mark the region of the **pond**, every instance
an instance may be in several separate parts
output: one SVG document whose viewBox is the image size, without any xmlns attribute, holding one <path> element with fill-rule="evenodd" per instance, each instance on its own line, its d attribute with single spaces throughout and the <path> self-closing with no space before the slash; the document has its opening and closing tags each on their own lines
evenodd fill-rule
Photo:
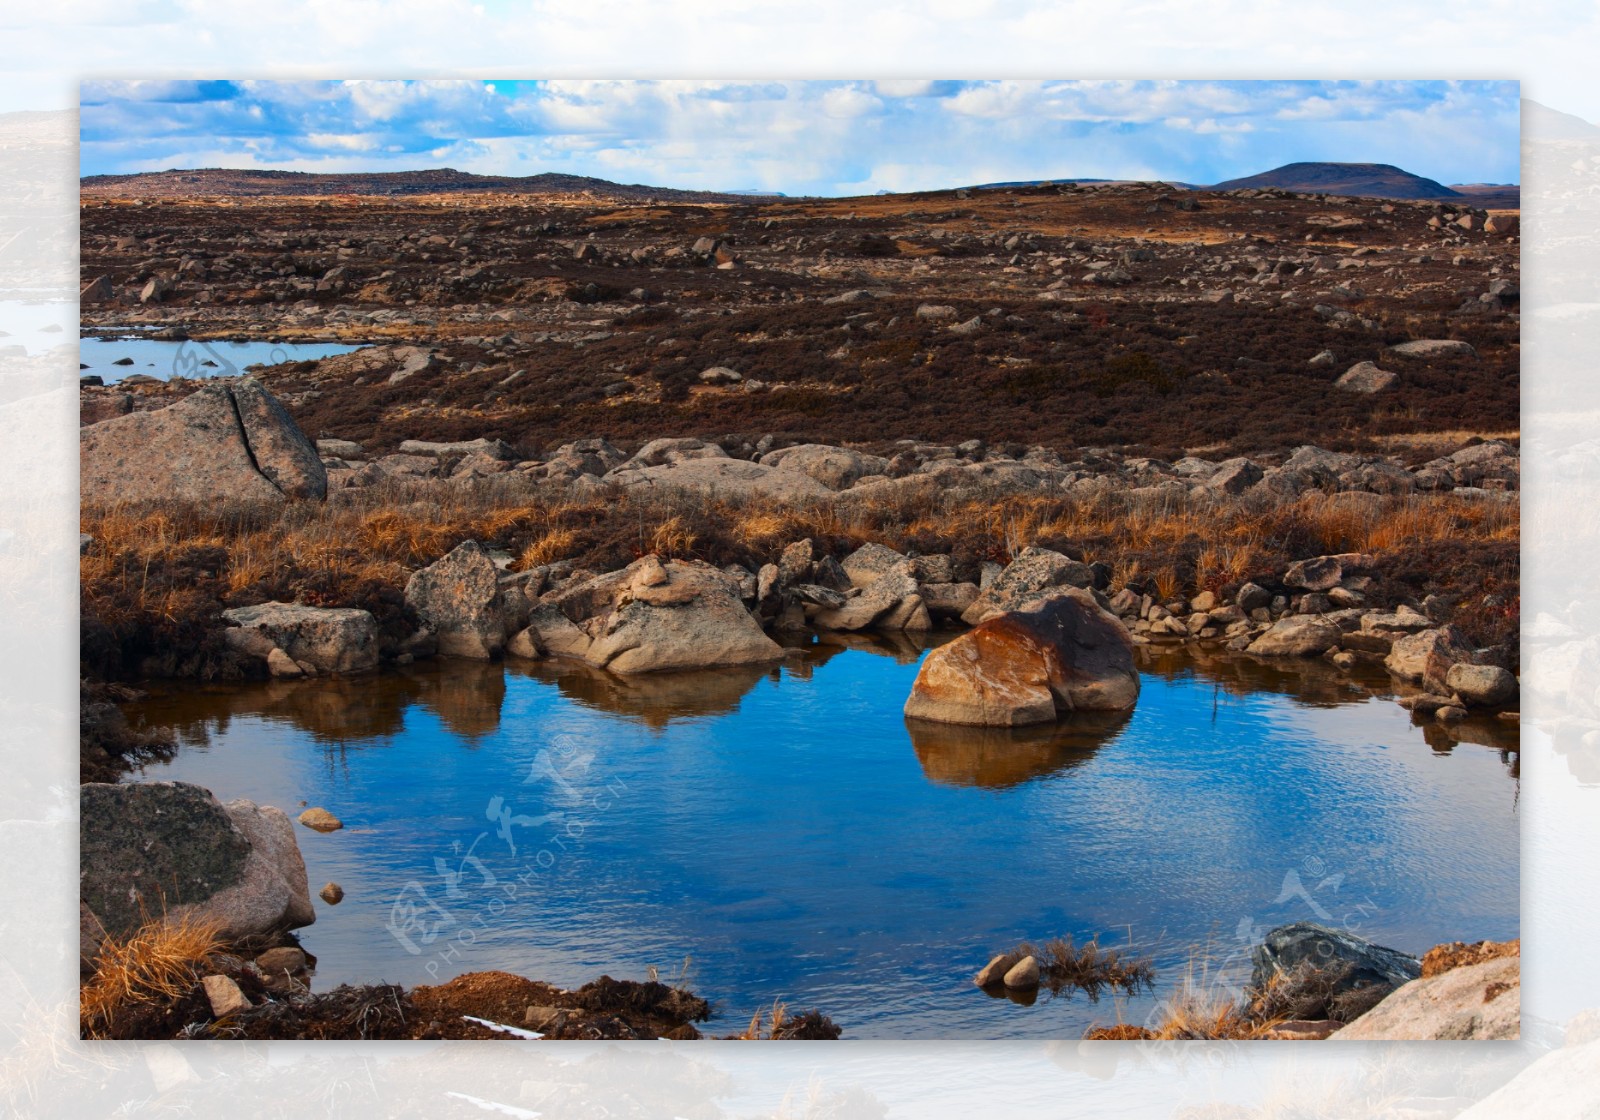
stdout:
<svg viewBox="0 0 1600 1120">
<path fill-rule="evenodd" d="M 271 365 L 294 361 L 315 360 L 360 349 L 359 345 L 319 342 L 285 342 L 204 340 L 168 341 L 134 335 L 111 337 L 83 337 L 79 343 L 80 374 L 98 374 L 107 386 L 134 373 L 167 380 L 175 376 L 190 378 L 239 376 L 251 365 Z M 116 364 L 123 359 L 131 360 L 131 364 Z"/>
<path fill-rule="evenodd" d="M 134 707 L 134 721 L 174 726 L 181 749 L 142 778 L 186 781 L 299 813 L 303 804 L 329 808 L 346 826 L 326 836 L 296 826 L 314 892 L 331 879 L 347 893 L 300 936 L 319 961 L 315 982 L 430 982 L 493 967 L 572 987 L 604 974 L 685 981 L 720 1010 L 712 1032 L 736 1032 L 761 1005 L 823 1009 L 854 1038 L 1077 1038 L 1091 1023 L 1142 1022 L 1198 956 L 1225 978 L 1267 927 L 1317 918 L 1413 953 L 1445 940 L 1518 937 L 1517 729 L 1491 720 L 1419 727 L 1392 699 L 1385 674 L 1355 680 L 1315 663 L 1274 666 L 1235 656 L 1140 650 L 1143 692 L 1135 712 L 1020 733 L 908 724 L 900 712 L 924 650 L 912 641 L 830 637 L 799 647 L 781 667 L 622 679 L 570 662 L 428 663 L 363 678 L 171 689 Z M 1156 992 L 1131 998 L 1042 997 L 1031 1006 L 984 994 L 970 977 L 992 955 L 1018 942 L 1065 936 L 1150 953 L 1158 969 Z"/>
</svg>

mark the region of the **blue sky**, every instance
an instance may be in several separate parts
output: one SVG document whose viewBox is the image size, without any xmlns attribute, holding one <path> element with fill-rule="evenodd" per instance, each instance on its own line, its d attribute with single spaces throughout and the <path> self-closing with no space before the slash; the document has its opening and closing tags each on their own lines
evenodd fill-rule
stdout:
<svg viewBox="0 0 1600 1120">
<path fill-rule="evenodd" d="M 404 170 L 445 166 L 486 174 L 571 173 L 668 187 L 838 195 L 929 189 L 990 181 L 1078 177 L 1166 179 L 1208 184 L 1303 159 L 1388 163 L 1445 182 L 1520 182 L 1518 85 L 1514 82 L 1046 81 L 250 81 L 86 81 L 80 89 L 83 175 L 216 166 L 319 171 Z"/>
</svg>

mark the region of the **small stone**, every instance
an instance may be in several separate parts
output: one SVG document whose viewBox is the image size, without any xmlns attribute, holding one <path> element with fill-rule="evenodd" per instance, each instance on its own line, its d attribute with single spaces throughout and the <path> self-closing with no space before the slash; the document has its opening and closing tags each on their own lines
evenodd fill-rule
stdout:
<svg viewBox="0 0 1600 1120">
<path fill-rule="evenodd" d="M 287 946 L 270 949 L 258 955 L 254 960 L 258 969 L 267 974 L 293 973 L 305 968 L 307 963 L 304 952 L 297 947 Z"/>
<path fill-rule="evenodd" d="M 306 810 L 300 814 L 298 818 L 299 822 L 309 828 L 322 832 L 330 832 L 342 829 L 343 825 L 342 821 L 324 808 L 314 807 Z"/>
<path fill-rule="evenodd" d="M 203 978 L 202 984 L 214 1015 L 219 1019 L 250 1009 L 251 1005 L 236 982 L 229 977 L 217 973 Z"/>
<path fill-rule="evenodd" d="M 1435 719 L 1442 723 L 1456 723 L 1467 718 L 1469 712 L 1463 707 L 1449 703 L 1437 709 Z"/>
<path fill-rule="evenodd" d="M 977 973 L 974 979 L 975 984 L 980 987 L 989 987 L 1003 982 L 1005 976 L 1017 962 L 1017 958 L 1012 954 L 1007 953 L 995 956 Z"/>
<path fill-rule="evenodd" d="M 1004 976 L 1003 983 L 1007 988 L 1018 989 L 1034 989 L 1040 985 L 1040 975 L 1038 961 L 1032 956 L 1027 956 L 1012 967 Z"/>
<path fill-rule="evenodd" d="M 342 887 L 336 882 L 329 882 L 320 890 L 319 895 L 328 905 L 336 905 L 342 901 L 345 893 Z"/>
</svg>

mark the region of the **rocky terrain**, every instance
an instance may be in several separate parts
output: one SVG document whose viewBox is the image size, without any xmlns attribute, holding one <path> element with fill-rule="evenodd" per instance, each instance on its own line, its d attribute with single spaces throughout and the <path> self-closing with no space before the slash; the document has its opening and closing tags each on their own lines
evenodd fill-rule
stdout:
<svg viewBox="0 0 1600 1120">
<path fill-rule="evenodd" d="M 362 350 L 211 379 L 134 377 L 80 386 L 83 574 L 84 777 L 101 780 L 165 747 L 116 724 L 117 681 L 361 675 L 426 658 L 568 660 L 617 677 L 781 662 L 807 633 L 900 635 L 962 630 L 926 659 L 905 708 L 913 722 L 1009 727 L 1129 709 L 1138 699 L 1137 651 L 1181 644 L 1225 656 L 1389 671 L 1392 694 L 1436 737 L 1477 742 L 1518 711 L 1518 277 L 1516 218 L 1451 200 L 1393 202 L 1257 189 L 1193 193 L 1151 184 L 1041 186 L 841 200 L 691 199 L 588 187 L 515 194 L 496 189 L 313 196 L 143 180 L 85 185 L 82 256 L 84 325 L 181 341 L 197 370 L 208 338 L 347 340 Z M 135 929 L 142 882 L 187 884 L 163 903 L 267 951 L 299 951 L 286 932 L 315 918 L 286 816 L 196 792 L 181 817 L 208 820 L 215 843 L 129 844 L 164 830 L 114 784 L 86 785 L 86 850 L 105 852 L 84 892 L 85 965 Z M 437 992 L 347 994 L 327 1007 L 262 994 L 260 957 L 217 965 L 209 951 L 178 1016 L 139 1029 L 323 1037 L 367 1023 L 387 1037 L 445 1037 L 501 995 L 586 1037 L 693 1037 L 691 996 L 652 990 L 622 1027 L 597 1028 L 584 994 L 518 988 L 520 977 L 484 982 L 440 1019 Z"/>
<path fill-rule="evenodd" d="M 576 193 L 295 196 L 157 196 L 135 183 L 86 189 L 82 207 L 83 324 L 92 331 L 145 327 L 194 338 L 313 339 L 404 345 L 348 358 L 272 369 L 267 380 L 307 432 L 392 450 L 400 441 L 498 438 L 532 456 L 574 439 L 679 436 L 886 444 L 894 440 L 1132 447 L 1161 456 L 1281 452 L 1303 443 L 1370 452 L 1413 432 L 1515 432 L 1518 400 L 1518 246 L 1516 216 L 1479 209 L 1466 200 L 1390 201 L 1260 190 L 1186 191 L 1153 184 L 1024 187 L 841 199 L 773 199 L 703 202 Z M 1433 338 L 1464 342 L 1471 348 L 1406 353 L 1394 345 Z M 1395 377 L 1339 380 L 1366 361 Z"/>
</svg>

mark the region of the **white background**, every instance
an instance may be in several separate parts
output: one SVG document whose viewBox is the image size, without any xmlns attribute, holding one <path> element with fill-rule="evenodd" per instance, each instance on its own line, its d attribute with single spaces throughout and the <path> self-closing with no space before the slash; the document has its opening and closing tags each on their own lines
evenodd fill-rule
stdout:
<svg viewBox="0 0 1600 1120">
<path fill-rule="evenodd" d="M 1600 957 L 1594 946 L 1600 829 L 1600 589 L 1599 475 L 1600 387 L 1600 148 L 1548 139 L 1530 127 L 1524 134 L 1524 1040 L 1517 1044 L 789 1044 L 106 1044 L 76 1042 L 75 890 L 76 848 L 76 381 L 70 353 L 46 361 L 0 356 L 0 883 L 0 1106 L 19 1116 L 200 1115 L 434 1116 L 464 1107 L 460 1094 L 507 1105 L 485 1115 L 530 1115 L 553 1084 L 582 1088 L 586 1104 L 561 1116 L 997 1116 L 1600 1116 L 1600 1042 L 1563 1046 L 1570 1019 L 1600 1004 Z M 54 313 L 70 324 L 77 283 L 75 122 L 69 112 L 82 77 L 1090 77 L 1521 78 L 1526 99 L 1600 121 L 1600 5 L 1496 0 L 1454 6 L 1364 2 L 1036 2 L 989 0 L 811 4 L 618 2 L 494 4 L 304 0 L 241 4 L 130 0 L 24 5 L 8 0 L 0 14 L 0 109 L 45 112 L 0 116 L 0 287 L 28 286 L 64 305 Z"/>
</svg>

